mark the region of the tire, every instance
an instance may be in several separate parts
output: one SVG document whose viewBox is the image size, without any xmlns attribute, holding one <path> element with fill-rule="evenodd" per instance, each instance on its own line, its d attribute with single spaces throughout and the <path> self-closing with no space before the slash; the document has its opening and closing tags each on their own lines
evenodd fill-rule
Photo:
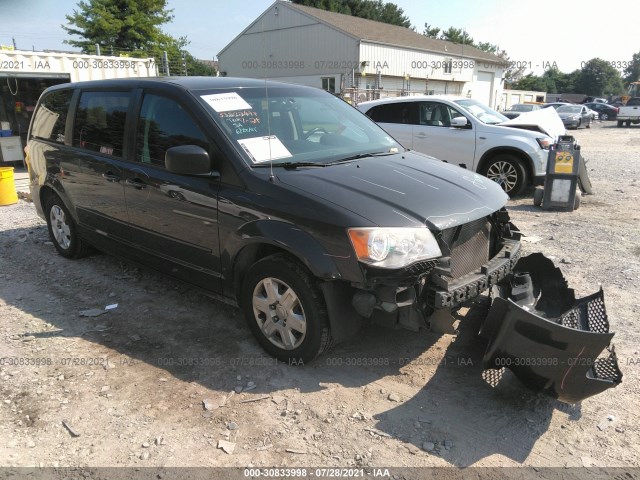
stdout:
<svg viewBox="0 0 640 480">
<path fill-rule="evenodd" d="M 482 174 L 500 185 L 509 196 L 519 195 L 523 191 L 527 184 L 527 177 L 525 168 L 521 161 L 515 156 L 507 154 L 500 154 L 491 158 L 484 169 Z"/>
<path fill-rule="evenodd" d="M 76 224 L 62 200 L 57 195 L 53 194 L 47 199 L 45 207 L 45 214 L 50 238 L 58 253 L 64 257 L 76 259 L 88 255 L 91 251 L 90 246 L 80 238 Z"/>
<path fill-rule="evenodd" d="M 631 127 L 631 120 L 627 120 L 625 123 L 626 127 Z"/>
<path fill-rule="evenodd" d="M 586 166 L 586 162 L 582 156 L 580 158 L 578 174 L 578 186 L 582 193 L 589 195 L 593 195 L 592 183 L 591 185 L 590 179 L 588 175 L 588 171 Z"/>
<path fill-rule="evenodd" d="M 580 192 L 576 192 L 575 198 L 574 201 L 574 210 L 576 210 L 580 207 L 581 201 L 581 196 Z"/>
<path fill-rule="evenodd" d="M 542 204 L 543 199 L 544 195 L 544 190 L 541 188 L 536 188 L 534 192 L 533 201 L 534 205 L 540 207 Z"/>
<path fill-rule="evenodd" d="M 617 123 L 617 127 L 622 127 L 624 122 L 620 120 L 618 120 Z"/>
<path fill-rule="evenodd" d="M 328 349 L 331 344 L 331 337 L 327 310 L 323 296 L 316 281 L 306 268 L 291 258 L 283 254 L 277 254 L 265 258 L 252 265 L 248 270 L 243 281 L 240 294 L 241 306 L 250 329 L 263 348 L 270 354 L 281 361 L 296 365 L 307 363 Z M 282 305 L 289 302 L 289 307 Z"/>
<path fill-rule="evenodd" d="M 583 121 L 579 120 L 575 128 L 575 130 L 578 130 L 582 124 L 582 122 Z"/>
<path fill-rule="evenodd" d="M 585 126 L 587 129 L 591 128 L 591 127 L 593 120 L 594 119 L 590 118 Z"/>
<path fill-rule="evenodd" d="M 603 112 L 599 114 L 599 119 L 603 121 L 605 121 L 609 119 L 609 114 L 604 112 Z"/>
</svg>

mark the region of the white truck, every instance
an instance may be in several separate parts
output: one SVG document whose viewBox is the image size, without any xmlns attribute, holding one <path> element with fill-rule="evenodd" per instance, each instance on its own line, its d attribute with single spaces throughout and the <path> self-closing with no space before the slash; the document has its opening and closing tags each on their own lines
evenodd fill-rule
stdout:
<svg viewBox="0 0 640 480">
<path fill-rule="evenodd" d="M 636 96 L 629 99 L 625 106 L 619 106 L 619 112 L 617 116 L 617 126 L 621 127 L 624 125 L 629 126 L 633 123 L 634 124 L 640 124 L 640 97 Z"/>
</svg>

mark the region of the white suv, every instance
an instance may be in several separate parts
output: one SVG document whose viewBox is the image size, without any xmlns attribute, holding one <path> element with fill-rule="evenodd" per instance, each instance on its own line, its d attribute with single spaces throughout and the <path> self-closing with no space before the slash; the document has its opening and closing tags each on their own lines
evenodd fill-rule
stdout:
<svg viewBox="0 0 640 480">
<path fill-rule="evenodd" d="M 509 119 L 478 101 L 464 97 L 438 96 L 416 96 L 408 97 L 388 98 L 360 103 L 357 108 L 379 124 L 406 148 L 421 152 L 442 160 L 480 173 L 500 184 L 508 195 L 516 195 L 522 192 L 527 185 L 543 183 L 549 147 L 555 139 L 538 131 L 499 125 Z"/>
</svg>

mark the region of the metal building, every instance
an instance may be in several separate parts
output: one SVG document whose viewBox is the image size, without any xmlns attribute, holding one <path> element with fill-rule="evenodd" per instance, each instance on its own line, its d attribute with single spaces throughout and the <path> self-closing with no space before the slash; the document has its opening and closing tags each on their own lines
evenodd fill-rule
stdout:
<svg viewBox="0 0 640 480">
<path fill-rule="evenodd" d="M 218 54 L 221 75 L 258 78 L 270 78 L 318 87 L 343 96 L 356 102 L 388 96 L 424 94 L 447 94 L 468 96 L 496 108 L 502 97 L 502 76 L 506 65 L 500 57 L 469 46 L 429 38 L 410 29 L 277 0 Z"/>
</svg>

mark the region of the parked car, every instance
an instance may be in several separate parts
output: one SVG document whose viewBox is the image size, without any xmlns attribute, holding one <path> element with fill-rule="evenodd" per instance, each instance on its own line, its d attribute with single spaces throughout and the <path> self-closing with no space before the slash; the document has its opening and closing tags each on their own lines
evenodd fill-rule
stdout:
<svg viewBox="0 0 640 480">
<path fill-rule="evenodd" d="M 605 98 L 596 97 L 588 96 L 581 102 L 579 103 L 583 104 L 590 103 L 594 103 L 607 104 L 607 99 Z"/>
<path fill-rule="evenodd" d="M 584 105 L 592 110 L 597 111 L 599 119 L 604 121 L 609 120 L 615 120 L 619 111 L 618 107 L 609 104 L 599 103 L 587 103 Z"/>
<path fill-rule="evenodd" d="M 569 105 L 564 105 L 557 108 L 556 111 L 562 120 L 565 126 L 569 129 L 578 129 L 579 127 L 584 125 L 586 128 L 590 128 L 593 120 L 592 116 L 587 107 L 583 105 L 577 105 L 571 104 Z"/>
<path fill-rule="evenodd" d="M 592 109 L 585 105 L 585 106 L 587 109 L 588 113 L 591 117 L 592 121 L 598 120 L 599 117 L 598 112 Z"/>
<path fill-rule="evenodd" d="M 539 132 L 524 130 L 516 130 L 512 127 L 499 125 L 508 118 L 474 99 L 444 96 L 416 96 L 408 97 L 388 98 L 361 103 L 357 107 L 378 123 L 405 147 L 430 155 L 442 160 L 482 174 L 500 184 L 509 195 L 518 195 L 528 185 L 543 182 L 549 146 L 555 142 L 552 138 Z"/>
<path fill-rule="evenodd" d="M 551 107 L 557 110 L 560 106 L 569 105 L 571 104 L 567 102 L 551 102 L 542 105 L 541 108 L 547 108 Z"/>
<path fill-rule="evenodd" d="M 290 364 L 306 363 L 336 342 L 353 336 L 365 320 L 418 330 L 436 316 L 441 321 L 454 318 L 448 313 L 495 286 L 497 295 L 481 334 L 488 339 L 485 368 L 510 367 L 523 382 L 556 398 L 574 402 L 620 383 L 621 376 L 614 357 L 605 370 L 594 370 L 597 357 L 612 339 L 606 327 L 584 316 L 604 309 L 602 293 L 577 301 L 554 264 L 540 254 L 520 258 L 520 236 L 504 208 L 507 196 L 497 184 L 476 174 L 405 149 L 368 118 L 337 97 L 318 89 L 252 79 L 185 77 L 179 78 L 123 79 L 59 85 L 45 90 L 37 104 L 28 133 L 28 164 L 32 197 L 37 213 L 46 220 L 51 242 L 60 255 L 73 259 L 87 254 L 92 246 L 165 272 L 216 298 L 240 307 L 253 334 L 268 353 Z M 538 363 L 520 370 L 513 359 L 525 355 L 556 359 L 554 366 Z M 585 365 L 565 368 L 580 350 Z M 533 292 L 542 292 L 542 302 L 532 304 Z"/>
<path fill-rule="evenodd" d="M 534 111 L 540 109 L 540 106 L 535 104 L 514 104 L 506 110 L 501 112 L 506 118 L 512 119 L 518 117 L 521 113 Z"/>
<path fill-rule="evenodd" d="M 510 272 L 521 244 L 509 231 L 505 195 L 499 186 L 483 177 L 414 152 L 408 152 L 377 125 L 341 99 L 314 88 L 252 80 L 197 78 L 116 80 L 61 85 L 46 90 L 37 105 L 29 135 L 28 158 L 35 209 L 46 220 L 54 246 L 62 256 L 75 258 L 87 254 L 89 245 L 148 265 L 242 307 L 252 332 L 267 351 L 281 360 L 302 359 L 305 363 L 354 330 L 363 318 L 378 317 L 416 324 L 424 314 L 472 299 L 485 288 L 454 294 L 469 280 L 464 276 L 490 264 Z M 445 283 L 425 280 L 439 264 L 449 273 Z M 422 306 L 427 291 L 430 298 L 427 311 Z"/>
<path fill-rule="evenodd" d="M 640 124 L 640 97 L 631 97 L 627 102 L 625 106 L 619 107 L 619 110 L 617 118 L 617 126 L 621 128 L 624 124 L 628 127 L 632 124 Z"/>
</svg>

